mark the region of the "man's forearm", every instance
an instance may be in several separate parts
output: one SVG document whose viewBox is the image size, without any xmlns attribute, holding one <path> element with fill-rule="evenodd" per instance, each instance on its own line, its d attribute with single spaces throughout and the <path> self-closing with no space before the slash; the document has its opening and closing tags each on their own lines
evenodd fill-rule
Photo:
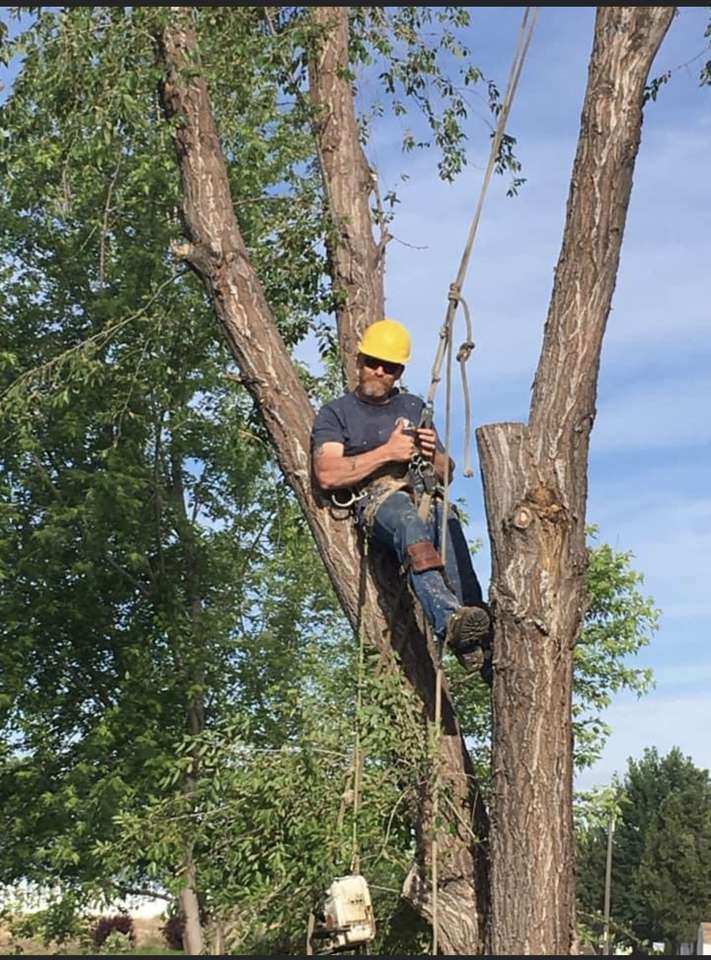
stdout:
<svg viewBox="0 0 711 960">
<path fill-rule="evenodd" d="M 368 477 L 376 470 L 392 460 L 387 443 L 364 453 L 351 456 L 321 456 L 317 452 L 316 477 L 321 487 L 325 489 L 336 489 L 349 487 Z"/>
</svg>

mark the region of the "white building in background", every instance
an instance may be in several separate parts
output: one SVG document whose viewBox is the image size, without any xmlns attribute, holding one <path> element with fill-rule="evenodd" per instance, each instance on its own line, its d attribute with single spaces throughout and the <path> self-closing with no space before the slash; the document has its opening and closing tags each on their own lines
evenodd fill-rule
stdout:
<svg viewBox="0 0 711 960">
<path fill-rule="evenodd" d="M 679 945 L 678 955 L 691 956 L 700 956 L 707 955 L 711 956 L 711 922 L 703 922 L 699 924 L 696 942 L 687 943 L 683 943 Z"/>
<path fill-rule="evenodd" d="M 711 922 L 702 923 L 699 926 L 697 937 L 696 950 L 696 955 L 700 956 L 705 955 L 711 955 Z"/>
</svg>

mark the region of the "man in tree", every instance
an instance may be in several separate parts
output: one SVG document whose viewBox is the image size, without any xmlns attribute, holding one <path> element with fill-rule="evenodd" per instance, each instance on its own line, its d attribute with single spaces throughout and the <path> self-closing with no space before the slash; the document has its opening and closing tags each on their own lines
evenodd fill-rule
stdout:
<svg viewBox="0 0 711 960">
<path fill-rule="evenodd" d="M 419 425 L 424 404 L 419 397 L 400 391 L 396 386 L 411 355 L 411 340 L 407 329 L 395 321 L 386 318 L 369 325 L 359 345 L 357 389 L 325 405 L 316 416 L 311 436 L 312 459 L 317 482 L 324 491 L 345 491 L 355 494 L 355 520 L 369 537 L 395 553 L 401 565 L 409 570 L 409 581 L 437 638 L 448 644 L 468 672 L 478 668 L 485 681 L 491 682 L 491 622 L 458 517 L 451 506 L 448 513 L 445 559 L 439 553 L 442 519 L 441 485 L 448 471 L 450 480 L 454 464 L 449 461 L 434 429 Z M 412 470 L 419 457 L 419 464 L 434 472 L 436 484 L 428 513 L 421 518 L 417 504 L 425 490 L 423 471 Z"/>
</svg>

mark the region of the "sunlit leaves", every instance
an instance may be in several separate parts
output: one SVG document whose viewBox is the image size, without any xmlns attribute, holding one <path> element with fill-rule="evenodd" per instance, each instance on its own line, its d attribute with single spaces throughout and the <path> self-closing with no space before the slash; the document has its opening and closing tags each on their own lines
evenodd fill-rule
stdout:
<svg viewBox="0 0 711 960">
<path fill-rule="evenodd" d="M 634 664 L 630 659 L 649 643 L 657 628 L 659 612 L 651 599 L 640 593 L 639 586 L 644 578 L 631 567 L 632 554 L 615 551 L 608 545 L 602 544 L 590 548 L 587 581 L 589 603 L 581 636 L 575 650 L 574 703 L 573 717 L 576 741 L 576 762 L 579 767 L 588 766 L 598 758 L 610 730 L 603 718 L 605 708 L 609 706 L 613 694 L 623 689 L 631 691 L 640 696 L 652 688 L 653 683 L 651 670 Z"/>
<path fill-rule="evenodd" d="M 463 7 L 406 6 L 402 7 L 351 7 L 351 54 L 354 65 L 360 65 L 365 78 L 376 68 L 385 95 L 395 116 L 403 117 L 417 111 L 410 126 L 402 130 L 402 146 L 405 153 L 417 148 L 435 147 L 438 157 L 438 171 L 443 180 L 452 181 L 466 165 L 470 136 L 467 132 L 467 123 L 475 112 L 470 101 L 471 88 L 484 80 L 480 69 L 471 62 L 471 52 L 461 41 L 457 31 L 470 24 L 471 12 Z M 517 176 L 521 168 L 511 149 L 516 140 L 508 136 L 507 148 L 499 151 L 497 173 L 509 169 L 513 175 L 509 193 L 515 193 L 524 180 Z M 367 141 L 370 125 L 385 111 L 380 96 L 372 94 L 362 117 L 363 135 Z M 499 93 L 493 81 L 487 81 L 489 108 L 495 118 L 500 106 Z M 422 118 L 426 133 L 419 133 Z"/>
</svg>

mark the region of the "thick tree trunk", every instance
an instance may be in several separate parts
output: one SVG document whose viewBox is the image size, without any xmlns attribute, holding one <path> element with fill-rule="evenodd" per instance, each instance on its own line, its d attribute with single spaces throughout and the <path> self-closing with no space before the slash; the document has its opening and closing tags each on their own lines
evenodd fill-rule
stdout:
<svg viewBox="0 0 711 960">
<path fill-rule="evenodd" d="M 490 951 L 495 954 L 568 954 L 574 943 L 574 854 L 572 816 L 572 747 L 571 714 L 572 658 L 584 608 L 585 518 L 589 435 L 594 417 L 600 350 L 613 293 L 640 134 L 643 91 L 650 65 L 673 16 L 673 7 L 600 7 L 597 13 L 594 43 L 569 198 L 566 224 L 535 382 L 529 424 L 494 424 L 477 430 L 492 555 L 492 601 L 496 617 L 494 710 L 494 804 L 492 814 L 492 902 Z"/>
<path fill-rule="evenodd" d="M 312 487 L 308 441 L 314 413 L 289 355 L 281 339 L 242 240 L 231 201 L 224 159 L 214 125 L 205 80 L 192 69 L 183 69 L 194 57 L 195 41 L 188 24 L 177 15 L 174 25 L 159 37 L 159 53 L 167 69 L 161 92 L 166 113 L 180 118 L 176 146 L 184 193 L 183 214 L 189 243 L 177 251 L 202 278 L 243 380 L 259 409 L 272 440 L 281 469 L 296 494 L 343 609 L 353 625 L 358 621 L 360 551 L 352 526 L 333 520 Z M 475 782 L 472 767 L 445 684 L 443 695 L 441 750 L 444 782 L 450 785 L 452 801 L 448 822 L 440 835 L 439 936 L 442 952 L 465 955 L 480 952 L 483 942 L 483 922 L 487 912 L 488 864 L 484 845 L 488 824 Z M 419 696 L 425 716 L 434 717 L 434 675 L 432 657 L 410 603 L 398 604 L 399 584 L 379 589 L 372 575 L 367 578 L 363 600 L 363 623 L 367 640 L 377 647 L 388 664 L 394 665 L 396 653 L 404 679 Z M 418 860 L 410 874 L 406 894 L 423 916 L 431 916 L 431 893 L 428 881 L 429 844 L 424 822 L 419 822 Z"/>
<path fill-rule="evenodd" d="M 337 300 L 336 311 L 340 346 L 347 382 L 352 389 L 357 381 L 356 360 L 358 343 L 366 325 L 382 318 L 384 309 L 384 240 L 378 245 L 373 239 L 370 199 L 376 184 L 376 174 L 370 167 L 361 146 L 350 81 L 346 75 L 349 67 L 348 44 L 348 7 L 314 7 L 311 11 L 312 20 L 323 29 L 323 36 L 309 62 L 310 96 L 316 111 L 314 129 L 324 181 L 333 234 L 327 245 L 331 273 Z"/>
</svg>

